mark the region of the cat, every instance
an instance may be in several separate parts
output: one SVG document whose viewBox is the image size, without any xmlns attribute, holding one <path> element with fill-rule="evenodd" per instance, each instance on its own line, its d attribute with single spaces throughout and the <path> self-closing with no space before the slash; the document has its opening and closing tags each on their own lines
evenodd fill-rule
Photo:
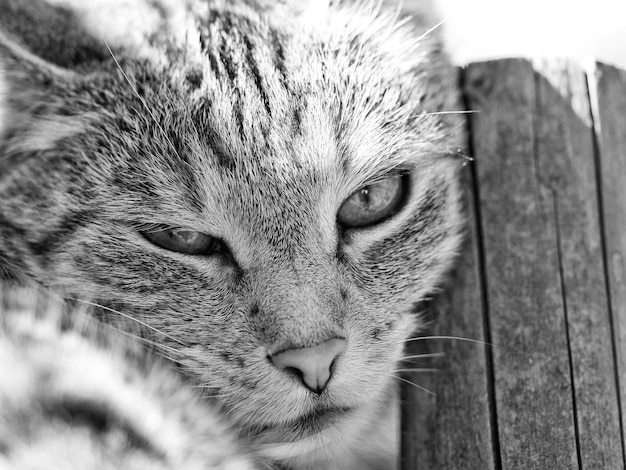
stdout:
<svg viewBox="0 0 626 470">
<path fill-rule="evenodd" d="M 35 282 L 58 295 L 95 305 L 92 315 L 115 331 L 125 332 L 176 367 L 185 378 L 180 388 L 195 389 L 205 402 L 207 421 L 225 419 L 238 434 L 231 448 L 268 449 L 266 463 L 292 469 L 392 469 L 398 458 L 398 382 L 393 375 L 406 339 L 424 324 L 417 311 L 421 301 L 439 287 L 459 248 L 463 223 L 457 182 L 459 125 L 453 118 L 456 78 L 435 32 L 422 23 L 402 21 L 396 9 L 383 9 L 369 1 L 297 2 L 194 0 L 0 0 L 0 266 L 15 283 Z M 116 364 L 120 355 L 106 349 L 98 357 Z M 141 366 L 128 364 L 129 372 L 141 377 Z M 110 396 L 110 403 L 123 403 L 123 398 Z M 221 445 L 207 438 L 206 446 Z"/>
<path fill-rule="evenodd" d="M 87 309 L 64 304 L 59 298 L 31 287 L 6 286 L 0 296 L 0 404 L 0 469 L 23 470 L 44 469 L 192 469 L 249 470 L 259 468 L 251 451 L 238 441 L 221 414 L 209 407 L 170 370 L 121 337 L 117 331 L 108 329 L 87 316 Z"/>
</svg>

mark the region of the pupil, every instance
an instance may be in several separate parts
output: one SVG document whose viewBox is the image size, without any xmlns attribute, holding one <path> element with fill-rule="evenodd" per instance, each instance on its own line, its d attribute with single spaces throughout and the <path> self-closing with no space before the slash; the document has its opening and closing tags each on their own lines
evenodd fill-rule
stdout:
<svg viewBox="0 0 626 470">
<path fill-rule="evenodd" d="M 362 205 L 367 206 L 369 205 L 370 201 L 369 189 L 367 188 L 363 188 L 359 193 L 359 200 Z"/>
</svg>

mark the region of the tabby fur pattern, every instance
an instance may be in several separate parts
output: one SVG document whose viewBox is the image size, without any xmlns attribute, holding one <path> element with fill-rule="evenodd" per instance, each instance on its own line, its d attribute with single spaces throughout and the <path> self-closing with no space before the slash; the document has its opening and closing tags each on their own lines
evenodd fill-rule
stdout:
<svg viewBox="0 0 626 470">
<path fill-rule="evenodd" d="M 422 323 L 415 307 L 438 287 L 458 248 L 462 223 L 456 176 L 459 166 L 457 126 L 445 113 L 454 105 L 455 76 L 434 33 L 370 2 L 335 1 L 327 5 L 298 2 L 191 0 L 0 0 L 0 267 L 16 280 L 37 283 L 59 295 L 100 305 L 93 315 L 171 361 L 209 405 L 206 413 L 225 417 L 249 449 L 271 449 L 269 459 L 292 469 L 344 469 L 393 468 L 398 446 L 397 380 L 392 376 L 406 340 Z M 408 190 L 399 211 L 383 223 L 359 229 L 345 229 L 337 224 L 337 214 L 344 201 L 361 188 L 392 176 L 406 179 Z M 346 338 L 348 347 L 333 363 L 333 376 L 322 394 L 311 393 L 296 376 L 274 366 L 268 358 L 279 351 L 315 346 L 331 338 Z M 175 226 L 215 236 L 227 249 L 210 256 L 189 255 L 160 248 L 140 234 Z"/>
</svg>

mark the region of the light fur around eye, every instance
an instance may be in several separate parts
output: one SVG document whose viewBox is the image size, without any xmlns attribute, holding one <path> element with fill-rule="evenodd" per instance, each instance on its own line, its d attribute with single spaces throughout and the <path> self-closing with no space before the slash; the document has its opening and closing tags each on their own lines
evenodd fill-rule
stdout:
<svg viewBox="0 0 626 470">
<path fill-rule="evenodd" d="M 408 189 L 408 184 L 405 177 L 395 175 L 361 188 L 344 201 L 338 213 L 337 218 L 338 223 L 345 228 L 362 228 L 378 224 L 383 222 L 397 213 L 404 203 Z"/>
</svg>

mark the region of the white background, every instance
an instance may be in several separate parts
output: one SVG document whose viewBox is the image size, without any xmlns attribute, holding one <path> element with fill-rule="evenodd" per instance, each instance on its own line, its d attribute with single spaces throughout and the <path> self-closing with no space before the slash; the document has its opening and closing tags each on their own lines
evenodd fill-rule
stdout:
<svg viewBox="0 0 626 470">
<path fill-rule="evenodd" d="M 432 0 L 439 17 L 446 20 L 443 27 L 449 50 L 456 61 L 460 63 L 476 60 L 503 57 L 559 57 L 583 60 L 594 58 L 626 68 L 626 0 L 527 0 L 523 1 L 493 0 Z M 403 0 L 408 10 L 414 2 L 422 3 L 426 0 Z"/>
</svg>

